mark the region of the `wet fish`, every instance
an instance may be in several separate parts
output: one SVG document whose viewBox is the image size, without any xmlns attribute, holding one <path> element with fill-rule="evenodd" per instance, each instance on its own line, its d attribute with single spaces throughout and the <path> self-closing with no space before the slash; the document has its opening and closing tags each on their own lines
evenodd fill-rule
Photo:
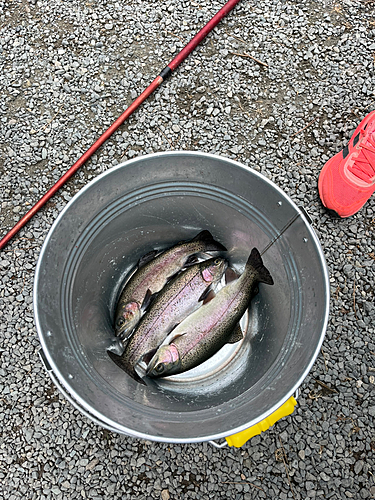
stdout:
<svg viewBox="0 0 375 500">
<path fill-rule="evenodd" d="M 149 309 L 142 317 L 128 343 L 121 357 L 111 351 L 107 351 L 113 361 L 135 379 L 139 381 L 140 377 L 135 370 L 136 365 L 148 354 L 148 362 L 158 347 L 175 325 L 200 306 L 200 302 L 204 301 L 210 290 L 218 285 L 227 267 L 227 261 L 223 258 L 211 258 L 187 268 L 167 283 L 160 294 L 156 297 Z"/>
<path fill-rule="evenodd" d="M 225 247 L 215 240 L 208 230 L 204 230 L 197 235 L 192 240 L 180 242 L 168 249 L 162 252 L 154 251 L 150 252 L 141 258 L 138 264 L 138 270 L 133 274 L 122 292 L 117 305 L 115 316 L 115 335 L 125 341 L 129 338 L 134 328 L 140 320 L 142 313 L 150 303 L 152 296 L 161 290 L 167 282 L 169 278 L 177 273 L 185 265 L 194 258 L 194 255 L 201 252 L 220 251 L 226 251 Z"/>
<path fill-rule="evenodd" d="M 258 282 L 273 284 L 273 280 L 269 272 L 263 264 L 259 251 L 254 247 L 249 257 L 242 275 L 222 288 L 212 300 L 193 313 L 183 321 L 170 333 L 151 360 L 147 368 L 147 377 L 158 377 L 181 373 L 195 367 L 209 358 L 227 343 L 236 343 L 244 337 L 240 327 L 239 322 L 246 310 L 253 296 L 254 289 Z"/>
</svg>

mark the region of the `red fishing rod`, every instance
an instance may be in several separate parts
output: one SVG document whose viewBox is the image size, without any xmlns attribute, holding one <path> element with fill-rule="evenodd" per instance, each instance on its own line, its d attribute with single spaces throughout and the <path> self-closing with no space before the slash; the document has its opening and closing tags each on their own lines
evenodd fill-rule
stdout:
<svg viewBox="0 0 375 500">
<path fill-rule="evenodd" d="M 166 67 L 161 72 L 153 81 L 122 114 L 72 166 L 19 221 L 0 241 L 0 251 L 10 240 L 47 202 L 103 144 L 124 122 L 149 96 L 171 74 L 226 15 L 238 4 L 240 0 L 229 0 L 217 13 L 192 39 Z"/>
</svg>

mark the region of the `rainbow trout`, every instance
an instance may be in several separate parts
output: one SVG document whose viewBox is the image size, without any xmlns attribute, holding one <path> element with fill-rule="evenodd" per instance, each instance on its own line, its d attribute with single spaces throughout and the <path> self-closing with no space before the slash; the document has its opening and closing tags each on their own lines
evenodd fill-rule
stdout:
<svg viewBox="0 0 375 500">
<path fill-rule="evenodd" d="M 210 290 L 216 287 L 220 281 L 227 267 L 227 261 L 222 258 L 212 258 L 190 266 L 167 283 L 160 294 L 156 297 L 147 311 L 142 317 L 128 343 L 123 354 L 119 356 L 113 352 L 107 351 L 113 361 L 136 380 L 140 382 L 141 378 L 134 368 L 145 358 L 150 359 L 172 328 L 200 306 L 200 302 L 204 300 Z"/>
<path fill-rule="evenodd" d="M 234 343 L 244 338 L 239 323 L 253 296 L 254 289 L 258 282 L 263 282 L 272 286 L 273 280 L 269 272 L 263 264 L 259 251 L 254 247 L 249 257 L 242 275 L 222 288 L 213 299 L 189 316 L 174 329 L 159 348 L 147 366 L 147 377 L 158 377 L 181 373 L 195 367 L 209 358 L 227 343 Z"/>
<path fill-rule="evenodd" d="M 183 268 L 184 265 L 196 254 L 201 252 L 220 251 L 226 250 L 224 246 L 214 240 L 211 234 L 208 230 L 204 230 L 191 240 L 178 243 L 172 247 L 160 253 L 157 251 L 150 252 L 140 259 L 137 269 L 125 286 L 122 292 L 117 305 L 115 316 L 115 335 L 125 342 L 129 338 L 134 328 L 140 320 L 142 313 L 148 306 L 153 295 L 161 290 L 170 278 Z"/>
</svg>

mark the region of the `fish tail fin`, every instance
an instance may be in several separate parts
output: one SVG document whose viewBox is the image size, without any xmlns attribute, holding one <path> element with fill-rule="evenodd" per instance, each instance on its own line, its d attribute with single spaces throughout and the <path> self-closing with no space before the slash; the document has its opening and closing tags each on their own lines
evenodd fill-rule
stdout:
<svg viewBox="0 0 375 500">
<path fill-rule="evenodd" d="M 130 370 L 126 364 L 124 362 L 122 357 L 108 350 L 107 351 L 107 352 L 109 356 L 114 362 L 114 363 L 124 371 L 135 380 L 140 383 L 144 385 L 146 385 L 146 384 L 143 380 L 135 371 L 136 370 Z"/>
<path fill-rule="evenodd" d="M 226 247 L 220 243 L 215 240 L 209 230 L 203 230 L 196 236 L 191 240 L 194 241 L 199 241 L 204 243 L 207 251 L 227 251 Z"/>
<path fill-rule="evenodd" d="M 255 270 L 257 274 L 257 280 L 266 284 L 273 285 L 274 283 L 273 279 L 268 270 L 264 265 L 260 254 L 257 248 L 253 248 L 247 262 L 246 266 L 252 266 Z"/>
<path fill-rule="evenodd" d="M 236 343 L 244 338 L 244 336 L 242 330 L 242 329 L 239 323 L 237 323 L 237 324 L 233 331 L 227 340 L 227 343 L 232 344 Z"/>
</svg>

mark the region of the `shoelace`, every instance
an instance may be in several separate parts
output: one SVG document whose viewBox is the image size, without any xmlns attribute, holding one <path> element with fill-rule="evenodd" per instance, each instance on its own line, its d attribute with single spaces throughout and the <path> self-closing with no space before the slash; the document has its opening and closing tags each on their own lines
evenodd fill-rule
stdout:
<svg viewBox="0 0 375 500">
<path fill-rule="evenodd" d="M 366 142 L 361 145 L 361 150 L 359 154 L 354 163 L 350 169 L 352 173 L 362 180 L 370 183 L 375 180 L 375 127 L 368 135 Z M 359 135 L 365 135 L 367 131 L 361 130 Z"/>
</svg>

